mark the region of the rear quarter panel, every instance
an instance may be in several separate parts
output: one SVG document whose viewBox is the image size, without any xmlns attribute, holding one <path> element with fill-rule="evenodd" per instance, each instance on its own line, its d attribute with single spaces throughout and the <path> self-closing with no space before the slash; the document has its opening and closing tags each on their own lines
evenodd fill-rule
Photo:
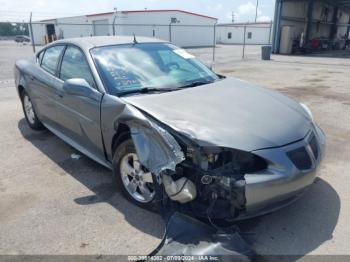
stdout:
<svg viewBox="0 0 350 262">
<path fill-rule="evenodd" d="M 28 80 L 28 71 L 27 67 L 33 66 L 31 62 L 23 59 L 21 60 L 16 61 L 15 65 L 14 70 L 15 83 L 18 94 L 19 94 L 19 87 L 28 88 L 29 83 Z"/>
<path fill-rule="evenodd" d="M 42 117 L 42 106 L 43 101 L 42 96 L 45 92 L 43 92 L 44 88 L 46 85 L 50 86 L 54 86 L 53 76 L 41 69 L 36 62 L 35 58 L 26 60 L 24 59 L 16 61 L 15 66 L 15 82 L 18 93 L 20 85 L 29 95 L 38 116 L 41 121 L 46 121 Z"/>
</svg>

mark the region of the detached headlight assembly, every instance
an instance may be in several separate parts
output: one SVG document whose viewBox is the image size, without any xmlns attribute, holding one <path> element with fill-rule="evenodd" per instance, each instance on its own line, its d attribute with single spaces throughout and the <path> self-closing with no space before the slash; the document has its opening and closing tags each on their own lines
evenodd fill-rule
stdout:
<svg viewBox="0 0 350 262">
<path fill-rule="evenodd" d="M 309 107 L 306 105 L 302 103 L 300 103 L 300 104 L 307 113 L 312 121 L 314 121 L 313 115 Z"/>
</svg>

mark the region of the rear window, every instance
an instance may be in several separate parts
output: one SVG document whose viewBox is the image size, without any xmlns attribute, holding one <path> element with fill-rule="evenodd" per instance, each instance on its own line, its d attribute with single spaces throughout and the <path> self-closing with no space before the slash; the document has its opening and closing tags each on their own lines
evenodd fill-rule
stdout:
<svg viewBox="0 0 350 262">
<path fill-rule="evenodd" d="M 57 66 L 59 59 L 61 53 L 64 48 L 64 46 L 56 46 L 46 49 L 46 50 L 42 59 L 41 66 L 42 68 L 52 74 L 55 74 Z"/>
</svg>

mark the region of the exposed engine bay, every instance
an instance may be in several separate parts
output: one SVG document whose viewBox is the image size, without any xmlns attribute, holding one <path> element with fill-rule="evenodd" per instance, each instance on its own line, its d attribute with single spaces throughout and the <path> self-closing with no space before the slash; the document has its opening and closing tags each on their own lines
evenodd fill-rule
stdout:
<svg viewBox="0 0 350 262">
<path fill-rule="evenodd" d="M 195 183 L 198 197 L 193 203 L 194 208 L 201 216 L 206 215 L 210 217 L 221 218 L 228 218 L 232 219 L 236 217 L 242 209 L 243 211 L 246 203 L 245 194 L 245 181 L 244 174 L 251 172 L 256 172 L 260 169 L 266 168 L 266 163 L 260 158 L 250 153 L 238 150 L 223 149 L 217 148 L 198 148 L 196 149 L 187 147 L 186 153 L 186 160 L 180 164 L 176 172 L 176 176 L 183 175 Z"/>
<path fill-rule="evenodd" d="M 184 205 L 198 216 L 226 219 L 230 220 L 236 218 L 240 211 L 244 210 L 246 201 L 245 196 L 245 187 L 246 183 L 244 177 L 247 172 L 254 172 L 264 168 L 266 164 L 263 160 L 251 154 L 242 151 L 214 150 L 206 152 L 199 152 L 190 148 L 186 153 L 186 160 L 177 166 L 176 171 L 171 173 L 162 174 L 162 180 L 166 193 L 171 200 L 176 201 Z"/>
<path fill-rule="evenodd" d="M 244 176 L 246 173 L 257 172 L 266 168 L 268 164 L 263 159 L 251 153 L 240 150 L 229 149 L 216 147 L 201 147 L 195 144 L 188 138 L 175 134 L 173 136 L 163 128 L 151 122 L 152 129 L 144 128 L 139 128 L 135 125 L 131 128 L 133 140 L 141 162 L 144 165 L 154 174 L 154 179 L 163 191 L 162 196 L 173 202 L 172 206 L 174 210 L 180 210 L 185 213 L 194 214 L 198 217 L 218 218 L 222 219 L 231 220 L 235 219 L 241 211 L 245 209 L 246 200 L 245 197 L 245 188 L 246 184 Z M 162 205 L 166 202 L 163 198 Z M 161 141 L 156 137 L 162 137 Z"/>
</svg>

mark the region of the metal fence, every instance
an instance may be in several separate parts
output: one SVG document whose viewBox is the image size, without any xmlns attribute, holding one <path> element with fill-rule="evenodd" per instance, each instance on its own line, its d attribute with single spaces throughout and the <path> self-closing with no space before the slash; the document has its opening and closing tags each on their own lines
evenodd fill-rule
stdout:
<svg viewBox="0 0 350 262">
<path fill-rule="evenodd" d="M 34 53 L 36 50 L 36 46 L 44 45 L 50 42 L 62 39 L 76 37 L 86 37 L 100 35 L 118 36 L 123 35 L 130 35 L 152 37 L 168 41 L 185 48 L 197 48 L 199 47 L 211 49 L 211 63 L 216 63 L 216 51 L 217 45 L 236 45 L 235 52 L 240 52 L 241 59 L 249 59 L 249 46 L 266 45 L 270 45 L 272 41 L 272 23 L 258 25 L 254 24 L 216 24 L 212 25 L 182 24 L 170 22 L 169 24 L 138 24 L 114 23 L 103 22 L 103 20 L 99 20 L 88 23 L 79 21 L 75 22 L 73 17 L 73 22 L 60 22 L 54 19 L 37 22 L 30 21 L 26 23 L 20 22 L 11 22 L 11 24 L 17 28 L 26 28 L 23 32 L 29 34 Z M 0 38 L 5 37 L 2 32 L 1 28 L 9 24 L 5 22 L 0 22 Z M 257 57 L 256 50 L 252 56 Z M 22 34 L 17 29 L 16 34 Z M 237 46 L 242 47 L 237 50 Z"/>
</svg>

